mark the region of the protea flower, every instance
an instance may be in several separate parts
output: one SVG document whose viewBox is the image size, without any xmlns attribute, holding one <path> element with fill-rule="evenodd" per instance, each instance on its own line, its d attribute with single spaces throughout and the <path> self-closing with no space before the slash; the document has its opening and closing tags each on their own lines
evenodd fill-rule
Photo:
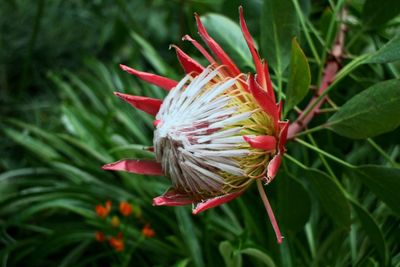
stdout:
<svg viewBox="0 0 400 267">
<path fill-rule="evenodd" d="M 277 172 L 285 149 L 288 122 L 280 121 L 281 105 L 276 103 L 273 89 L 266 62 L 260 59 L 243 17 L 243 12 L 240 6 L 240 25 L 254 62 L 257 75 L 242 73 L 220 46 L 209 35 L 196 13 L 195 16 L 199 34 L 215 56 L 211 56 L 199 43 L 187 35 L 182 38 L 191 42 L 209 62 L 209 66 L 204 67 L 174 45 L 178 59 L 187 75 L 179 82 L 153 74 L 138 71 L 121 64 L 122 69 L 145 81 L 170 91 L 164 100 L 114 93 L 119 97 L 126 101 L 136 108 L 155 116 L 154 146 L 155 160 L 123 160 L 103 166 L 104 170 L 118 170 L 147 175 L 164 175 L 171 180 L 172 186 L 161 196 L 154 198 L 153 205 L 177 206 L 193 204 L 193 214 L 197 214 L 205 210 L 233 200 L 244 192 L 255 180 L 280 244 L 282 239 L 277 223 L 261 183 L 271 183 Z"/>
</svg>

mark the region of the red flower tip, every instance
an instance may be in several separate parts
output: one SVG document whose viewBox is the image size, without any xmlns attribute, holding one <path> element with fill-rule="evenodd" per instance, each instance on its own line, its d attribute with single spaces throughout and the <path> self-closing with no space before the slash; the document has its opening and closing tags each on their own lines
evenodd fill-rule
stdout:
<svg viewBox="0 0 400 267">
<path fill-rule="evenodd" d="M 120 213 L 124 216 L 129 216 L 132 212 L 133 209 L 132 208 L 131 204 L 130 204 L 127 202 L 124 201 L 120 203 L 119 208 Z"/>
<path fill-rule="evenodd" d="M 251 138 L 247 136 L 243 136 L 243 139 L 252 147 L 258 149 L 262 149 L 268 151 L 273 151 L 277 148 L 276 147 L 277 142 L 275 137 L 274 136 L 270 136 L 265 135 L 261 136 L 257 136 L 253 138 Z"/>
<path fill-rule="evenodd" d="M 134 107 L 147 113 L 154 116 L 158 113 L 160 108 L 162 104 L 162 100 L 148 97 L 137 96 L 120 93 L 118 92 L 114 92 L 114 94 Z"/>
<path fill-rule="evenodd" d="M 156 127 L 159 125 L 160 125 L 161 121 L 159 120 L 154 120 L 153 122 L 153 126 Z"/>
<path fill-rule="evenodd" d="M 159 175 L 159 176 L 163 175 L 162 167 L 161 164 L 155 161 L 149 160 L 121 160 L 116 162 L 104 165 L 102 168 L 103 170 L 120 171 L 124 171 L 132 173 L 148 175 Z"/>
<path fill-rule="evenodd" d="M 120 68 L 130 74 L 134 75 L 142 80 L 160 87 L 167 90 L 168 91 L 170 90 L 177 85 L 177 82 L 171 79 L 154 74 L 140 71 L 134 69 L 122 64 L 119 64 Z"/>
</svg>

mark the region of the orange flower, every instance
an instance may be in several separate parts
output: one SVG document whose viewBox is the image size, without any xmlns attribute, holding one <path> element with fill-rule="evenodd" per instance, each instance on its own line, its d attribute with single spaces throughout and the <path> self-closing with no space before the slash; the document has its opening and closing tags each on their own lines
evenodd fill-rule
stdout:
<svg viewBox="0 0 400 267">
<path fill-rule="evenodd" d="M 124 250 L 124 243 L 122 238 L 122 234 L 117 234 L 119 235 L 115 238 L 116 237 L 112 237 L 109 239 L 109 243 L 112 248 L 116 249 L 114 250 L 119 252 Z"/>
<path fill-rule="evenodd" d="M 97 231 L 95 233 L 95 237 L 96 241 L 101 242 L 105 241 L 105 236 L 103 232 Z"/>
<path fill-rule="evenodd" d="M 127 203 L 129 202 L 122 201 L 124 202 L 120 202 L 119 208 L 120 212 L 123 216 L 129 216 L 132 212 L 132 208 L 131 204 Z"/>
<path fill-rule="evenodd" d="M 146 237 L 150 238 L 155 236 L 155 231 L 151 228 L 149 224 L 147 224 L 143 227 L 142 232 L 142 234 Z"/>
<path fill-rule="evenodd" d="M 111 210 L 112 202 L 108 200 L 104 206 L 100 204 L 96 206 L 96 212 L 99 217 L 103 218 L 107 217 L 109 213 Z"/>
</svg>

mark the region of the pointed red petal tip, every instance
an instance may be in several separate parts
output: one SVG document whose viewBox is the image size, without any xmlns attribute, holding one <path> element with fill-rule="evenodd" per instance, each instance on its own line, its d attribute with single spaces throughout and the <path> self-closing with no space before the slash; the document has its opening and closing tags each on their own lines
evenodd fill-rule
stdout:
<svg viewBox="0 0 400 267">
<path fill-rule="evenodd" d="M 276 146 L 277 142 L 275 137 L 273 136 L 257 136 L 253 138 L 247 136 L 243 136 L 243 139 L 252 147 L 258 149 L 263 149 L 268 151 L 272 151 L 276 149 Z"/>
<path fill-rule="evenodd" d="M 172 45 L 169 47 L 173 47 L 176 51 L 177 57 L 182 67 L 187 74 L 193 73 L 197 73 L 197 74 L 201 73 L 204 69 L 204 67 L 192 58 L 185 53 L 178 47 L 176 45 Z"/>
<path fill-rule="evenodd" d="M 230 72 L 233 77 L 234 77 L 238 76 L 241 72 L 232 60 L 224 51 L 219 45 L 208 33 L 202 23 L 198 15 L 195 12 L 195 17 L 199 33 L 202 38 L 207 45 L 224 66 L 225 65 L 226 65 Z"/>
<path fill-rule="evenodd" d="M 131 74 L 136 76 L 144 81 L 149 82 L 147 83 L 153 84 L 164 89 L 169 91 L 170 90 L 175 87 L 178 83 L 177 81 L 164 77 L 155 74 L 144 72 L 138 71 L 122 64 L 119 64 L 120 68 L 125 71 Z"/>
<path fill-rule="evenodd" d="M 209 199 L 203 202 L 198 203 L 194 209 L 192 210 L 192 214 L 196 215 L 208 209 L 213 208 L 217 206 L 221 205 L 230 201 L 236 198 L 241 195 L 244 191 L 240 191 L 238 192 L 237 192 Z"/>
<path fill-rule="evenodd" d="M 114 94 L 130 104 L 136 108 L 141 110 L 151 115 L 155 116 L 158 112 L 162 104 L 162 100 L 147 97 L 137 96 L 130 95 L 117 92 L 114 92 Z"/>
<path fill-rule="evenodd" d="M 255 81 L 253 74 L 250 73 L 248 79 L 248 83 L 249 89 L 251 93 L 256 100 L 257 102 L 264 111 L 271 116 L 274 122 L 274 128 L 278 130 L 278 110 L 275 102 L 266 91 L 261 88 L 259 84 Z"/>
<path fill-rule="evenodd" d="M 270 77 L 268 66 L 267 62 L 265 60 L 263 63 L 264 70 L 264 74 L 267 86 L 267 92 L 269 96 L 271 99 L 271 101 L 275 103 L 276 102 L 275 98 L 275 94 L 274 91 Z"/>
<path fill-rule="evenodd" d="M 203 46 L 195 40 L 188 35 L 186 35 L 182 37 L 183 42 L 184 41 L 190 41 L 201 54 L 212 64 L 216 63 L 214 58 L 205 50 Z"/>
<path fill-rule="evenodd" d="M 161 196 L 157 197 L 153 199 L 153 205 L 156 206 L 181 206 L 191 204 L 193 203 L 193 200 L 191 196 L 179 193 L 178 194 L 174 188 L 170 188 Z"/>
<path fill-rule="evenodd" d="M 161 124 L 161 120 L 154 120 L 153 122 L 153 126 L 156 127 L 157 127 Z"/>
<path fill-rule="evenodd" d="M 282 157 L 280 156 L 282 155 L 278 154 L 273 157 L 273 158 L 269 163 L 267 169 L 267 183 L 270 183 L 275 177 L 279 169 L 281 162 Z"/>
<path fill-rule="evenodd" d="M 124 171 L 132 173 L 147 175 L 163 176 L 163 173 L 161 164 L 154 161 L 148 160 L 121 160 L 116 162 L 104 165 L 102 168 L 103 170 L 120 171 Z"/>
<path fill-rule="evenodd" d="M 280 121 L 279 124 L 280 128 L 279 143 L 279 152 L 282 154 L 286 151 L 284 146 L 285 146 L 287 140 L 289 124 L 289 121 Z"/>
<path fill-rule="evenodd" d="M 258 53 L 256 49 L 255 48 L 255 44 L 246 24 L 243 13 L 243 9 L 240 5 L 239 10 L 240 24 L 242 32 L 251 54 L 256 68 L 257 76 L 257 80 L 260 85 L 262 85 L 262 87 L 266 87 L 267 86 L 264 73 L 262 64 Z"/>
</svg>

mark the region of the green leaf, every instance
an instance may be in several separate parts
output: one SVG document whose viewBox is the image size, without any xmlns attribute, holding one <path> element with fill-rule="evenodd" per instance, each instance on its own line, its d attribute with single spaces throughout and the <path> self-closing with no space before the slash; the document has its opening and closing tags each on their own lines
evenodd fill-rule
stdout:
<svg viewBox="0 0 400 267">
<path fill-rule="evenodd" d="M 247 248 L 242 250 L 241 249 L 241 254 L 245 254 L 253 257 L 259 260 L 263 263 L 268 267 L 276 267 L 276 266 L 273 260 L 269 255 L 262 251 L 258 249 L 254 248 Z"/>
<path fill-rule="evenodd" d="M 400 1 L 396 0 L 386 0 L 382 1 L 372 0 L 366 0 L 363 7 L 362 14 L 362 20 L 364 21 L 363 25 L 368 29 L 375 29 L 380 27 L 393 18 L 400 14 Z"/>
<path fill-rule="evenodd" d="M 311 189 L 315 194 L 325 211 L 333 220 L 337 224 L 345 228 L 349 228 L 351 222 L 350 217 L 350 210 L 348 201 L 343 192 L 340 186 L 337 182 L 333 180 L 326 174 L 318 170 L 310 169 L 303 173 L 310 185 Z"/>
<path fill-rule="evenodd" d="M 138 44 L 141 48 L 142 53 L 157 72 L 157 74 L 162 75 L 167 75 L 169 70 L 172 70 L 166 64 L 159 54 L 155 49 L 149 42 L 133 31 L 130 34 L 130 35 L 134 41 L 138 43 Z"/>
<path fill-rule="evenodd" d="M 298 32 L 298 20 L 294 6 L 291 0 L 264 0 L 263 11 L 261 22 L 261 37 L 262 48 L 265 57 L 269 64 L 276 72 L 281 74 L 285 70 L 289 63 L 290 57 L 291 42 L 292 38 L 296 36 Z"/>
<path fill-rule="evenodd" d="M 394 79 L 392 80 L 384 81 L 372 86 L 355 96 L 343 105 L 328 121 L 326 127 L 339 134 L 349 138 L 358 139 L 372 137 L 396 129 L 400 124 L 400 79 Z"/>
<path fill-rule="evenodd" d="M 292 39 L 290 68 L 289 75 L 289 81 L 288 81 L 286 97 L 285 113 L 290 110 L 302 100 L 307 94 L 310 85 L 311 79 L 310 69 L 308 63 L 306 56 L 297 42 L 295 38 Z"/>
<path fill-rule="evenodd" d="M 15 142 L 23 146 L 32 153 L 48 162 L 53 161 L 51 160 L 59 159 L 59 155 L 57 151 L 50 146 L 45 143 L 38 140 L 28 135 L 29 134 L 19 132 L 14 130 L 10 128 L 5 128 L 3 130 L 7 136 Z"/>
<path fill-rule="evenodd" d="M 311 204 L 309 195 L 303 185 L 299 182 L 291 177 L 289 177 L 287 173 L 282 173 L 277 181 L 278 183 L 279 215 L 279 222 L 284 226 L 285 230 L 289 230 L 295 232 L 303 228 L 310 216 L 311 208 Z M 296 208 L 292 208 L 295 203 Z"/>
<path fill-rule="evenodd" d="M 385 239 L 381 230 L 377 223 L 368 211 L 358 203 L 355 201 L 351 201 L 352 205 L 363 228 L 367 234 L 370 240 L 374 245 L 381 259 L 382 266 L 387 266 L 388 258 L 388 249 L 386 244 Z"/>
<path fill-rule="evenodd" d="M 204 266 L 201 249 L 198 239 L 195 234 L 194 230 L 194 226 L 192 220 L 188 215 L 187 210 L 183 207 L 176 207 L 175 209 L 179 228 L 191 256 L 195 267 L 200 267 Z"/>
<path fill-rule="evenodd" d="M 225 264 L 225 266 L 230 267 L 241 267 L 242 265 L 242 258 L 240 254 L 236 252 L 229 241 L 222 241 L 219 245 L 219 250 L 221 254 L 223 257 Z"/>
<path fill-rule="evenodd" d="M 358 178 L 380 199 L 398 215 L 400 216 L 400 193 L 400 169 L 374 165 L 364 165 L 358 167 L 351 171 L 351 174 Z"/>
<path fill-rule="evenodd" d="M 395 61 L 400 60 L 400 34 L 393 38 L 367 59 L 365 63 L 386 63 Z"/>
<path fill-rule="evenodd" d="M 222 15 L 216 14 L 211 13 L 201 17 L 202 22 L 211 36 L 218 42 L 223 49 L 232 59 L 239 67 L 253 67 L 253 63 L 251 55 L 242 33 L 240 28 L 237 23 L 226 17 Z"/>
</svg>

